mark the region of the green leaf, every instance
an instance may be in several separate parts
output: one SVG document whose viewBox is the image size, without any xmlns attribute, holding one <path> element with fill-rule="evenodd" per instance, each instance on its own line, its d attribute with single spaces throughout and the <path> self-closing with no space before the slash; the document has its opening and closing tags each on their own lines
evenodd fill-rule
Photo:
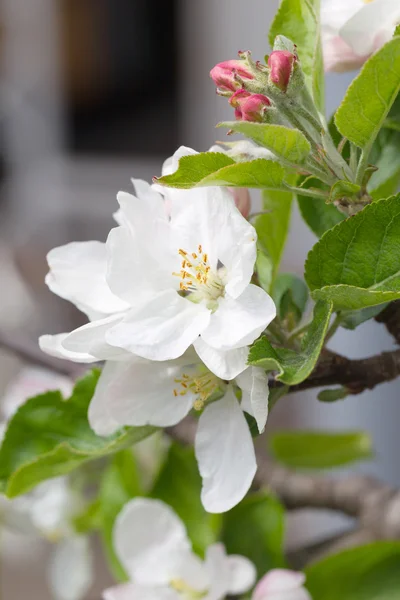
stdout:
<svg viewBox="0 0 400 600">
<path fill-rule="evenodd" d="M 273 264 L 271 259 L 264 249 L 263 249 L 259 243 L 257 246 L 257 254 L 256 263 L 255 267 L 259 285 L 266 291 L 269 293 L 273 278 Z"/>
<path fill-rule="evenodd" d="M 384 128 L 380 131 L 372 150 L 370 160 L 378 169 L 372 176 L 369 183 L 368 188 L 370 194 L 374 200 L 385 198 L 397 192 L 400 182 L 400 132 Z"/>
<path fill-rule="evenodd" d="M 288 273 L 281 273 L 275 280 L 272 292 L 272 297 L 277 307 L 280 319 L 283 320 L 287 314 L 289 307 L 291 310 L 296 309 L 296 322 L 300 321 L 307 304 L 309 295 L 305 282 L 294 274 Z"/>
<path fill-rule="evenodd" d="M 324 559 L 306 568 L 307 586 L 314 600 L 398 600 L 400 593 L 400 543 L 393 541 L 382 541 L 344 551 L 338 554 Z"/>
<path fill-rule="evenodd" d="M 240 162 L 236 163 L 226 155 L 219 153 L 200 153 L 195 155 L 184 156 L 180 159 L 178 169 L 172 174 L 161 177 L 156 180 L 159 184 L 181 189 L 205 186 L 226 186 L 256 188 L 267 188 L 278 189 L 282 187 L 285 174 L 284 168 L 274 160 L 259 159 L 247 162 Z"/>
<path fill-rule="evenodd" d="M 268 149 L 279 158 L 294 164 L 303 164 L 312 150 L 310 144 L 304 135 L 296 129 L 292 129 L 279 125 L 246 122 L 244 121 L 235 121 L 233 122 L 224 122 L 219 124 L 218 127 L 226 127 L 233 131 L 244 135 L 258 144 Z"/>
<path fill-rule="evenodd" d="M 285 515 L 283 507 L 276 498 L 263 492 L 258 492 L 248 496 L 237 506 L 223 515 L 222 541 L 225 545 L 228 554 L 238 554 L 246 556 L 255 564 L 260 578 L 268 569 L 284 567 L 285 563 L 283 552 L 283 547 L 285 524 Z"/>
<path fill-rule="evenodd" d="M 301 351 L 299 352 L 283 348 L 273 348 L 266 337 L 262 337 L 251 346 L 248 360 L 249 364 L 273 371 L 278 371 L 276 379 L 288 385 L 295 385 L 305 380 L 309 375 L 313 369 L 317 361 L 323 345 L 324 340 L 329 324 L 332 311 L 332 304 L 320 301 L 315 304 L 313 318 L 301 342 Z"/>
<path fill-rule="evenodd" d="M 394 300 L 400 297 L 400 245 L 398 241 L 400 234 L 400 195 L 374 202 L 352 217 L 335 226 L 332 230 L 326 232 L 309 253 L 305 267 L 305 278 L 312 292 L 313 299 L 324 299 L 333 302 L 336 308 L 356 310 Z"/>
<path fill-rule="evenodd" d="M 366 62 L 360 73 L 351 84 L 342 103 L 336 112 L 335 119 L 336 126 L 342 135 L 364 150 L 368 152 L 379 132 L 400 89 L 400 37 L 393 39 L 386 44 Z"/>
<path fill-rule="evenodd" d="M 1 490 L 10 498 L 24 493 L 45 479 L 67 474 L 87 462 L 116 452 L 134 444 L 154 432 L 155 428 L 151 427 L 125 428 L 113 435 L 105 438 L 97 436 L 90 427 L 87 418 L 88 406 L 94 392 L 100 371 L 93 370 L 75 385 L 72 395 L 68 400 L 64 400 L 59 391 L 49 392 L 30 399 L 20 408 L 9 422 L 0 452 L 0 474 Z"/>
<path fill-rule="evenodd" d="M 351 198 L 355 196 L 360 192 L 361 188 L 360 186 L 347 181 L 338 181 L 332 186 L 329 200 L 332 204 L 336 200 L 338 200 L 344 197 Z"/>
<path fill-rule="evenodd" d="M 131 450 L 125 450 L 116 454 L 111 463 L 104 473 L 101 481 L 99 498 L 101 515 L 102 515 L 101 534 L 106 556 L 112 573 L 117 580 L 124 581 L 128 579 L 124 570 L 117 558 L 114 550 L 113 541 L 113 531 L 115 520 L 119 513 L 127 502 L 136 496 L 142 495 L 143 491 L 140 484 L 140 480 L 135 459 Z"/>
<path fill-rule="evenodd" d="M 327 403 L 335 402 L 340 400 L 344 400 L 349 394 L 349 391 L 344 387 L 339 387 L 341 388 L 336 388 L 323 390 L 319 392 L 317 397 L 319 401 Z"/>
<path fill-rule="evenodd" d="M 279 268 L 290 224 L 291 210 L 293 198 L 293 193 L 282 191 L 263 191 L 263 208 L 265 213 L 257 217 L 254 224 L 258 238 L 258 242 L 270 258 L 273 265 L 273 272 L 272 277 L 274 278 Z"/>
<path fill-rule="evenodd" d="M 326 204 L 322 199 L 312 198 L 298 194 L 297 197 L 299 207 L 302 218 L 313 232 L 320 238 L 325 232 L 333 227 L 338 223 L 345 219 L 345 215 L 340 212 L 333 204 Z M 302 183 L 306 190 L 310 187 L 320 188 L 324 185 L 313 179 Z"/>
<path fill-rule="evenodd" d="M 313 94 L 315 102 L 320 110 L 324 110 L 324 87 L 323 62 L 320 35 L 320 24 L 319 20 L 320 0 L 282 0 L 271 27 L 269 35 L 270 46 L 274 46 L 274 37 L 284 35 L 296 44 L 302 68 L 305 74 L 308 85 Z"/>
<path fill-rule="evenodd" d="M 370 307 L 355 311 L 342 311 L 340 314 L 340 325 L 346 329 L 353 330 L 361 324 L 375 317 L 386 308 L 387 304 Z"/>
<path fill-rule="evenodd" d="M 361 460 L 370 459 L 373 455 L 372 440 L 366 432 L 352 432 L 340 433 L 305 431 L 285 431 L 271 434 L 269 438 L 269 444 L 271 452 L 276 460 L 291 468 L 310 469 L 323 469 L 342 466 Z"/>
<path fill-rule="evenodd" d="M 202 556 L 207 547 L 216 541 L 217 531 L 220 517 L 206 512 L 201 503 L 200 498 L 202 483 L 193 449 L 188 447 L 183 447 L 176 443 L 172 443 L 167 456 L 166 461 L 155 483 L 150 495 L 169 504 L 184 522 L 195 551 Z"/>
</svg>

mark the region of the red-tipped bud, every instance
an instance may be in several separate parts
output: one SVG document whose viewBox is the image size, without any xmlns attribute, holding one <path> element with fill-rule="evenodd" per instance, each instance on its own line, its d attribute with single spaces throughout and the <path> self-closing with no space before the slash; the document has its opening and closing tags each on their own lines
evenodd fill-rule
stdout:
<svg viewBox="0 0 400 600">
<path fill-rule="evenodd" d="M 238 78 L 252 80 L 254 76 L 241 60 L 229 60 L 217 64 L 210 72 L 210 76 L 216 85 L 220 90 L 234 92 L 240 88 L 241 84 Z"/>
<path fill-rule="evenodd" d="M 271 53 L 268 60 L 268 65 L 270 68 L 270 81 L 272 82 L 283 91 L 287 89 L 293 69 L 293 65 L 297 59 L 293 53 L 285 50 L 276 50 Z"/>
<path fill-rule="evenodd" d="M 231 105 L 235 108 L 235 116 L 237 120 L 242 120 L 256 122 L 262 122 L 265 111 L 271 104 L 270 99 L 262 94 L 251 94 L 244 89 L 240 89 L 236 93 L 232 95 L 229 101 Z"/>
</svg>

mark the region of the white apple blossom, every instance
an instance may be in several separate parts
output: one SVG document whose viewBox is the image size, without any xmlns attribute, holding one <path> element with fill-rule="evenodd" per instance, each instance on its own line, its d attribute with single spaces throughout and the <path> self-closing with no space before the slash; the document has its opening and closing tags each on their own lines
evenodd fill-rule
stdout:
<svg viewBox="0 0 400 600">
<path fill-rule="evenodd" d="M 361 66 L 373 52 L 377 50 L 393 36 L 396 25 L 400 23 L 400 2 L 396 0 L 322 0 L 321 12 L 322 28 L 322 38 L 325 66 L 326 71 L 345 71 L 355 69 Z"/>
<path fill-rule="evenodd" d="M 221 378 L 232 378 L 246 367 L 247 346 L 253 342 L 275 317 L 275 305 L 267 293 L 251 283 L 256 255 L 256 232 L 236 208 L 231 194 L 224 189 L 215 187 L 181 190 L 151 186 L 140 180 L 134 180 L 137 197 L 121 191 L 118 195 L 120 209 L 116 216 L 120 226 L 111 231 L 105 245 L 98 242 L 73 243 L 53 250 L 48 255 L 50 270 L 46 281 L 52 291 L 69 300 L 86 313 L 91 322 L 68 334 L 41 337 L 41 348 L 51 354 L 82 362 L 101 360 L 121 360 L 128 354 L 134 354 L 151 360 L 162 361 L 180 357 L 192 343 L 203 362 Z M 176 168 L 179 157 L 194 151 L 181 147 L 164 169 L 166 173 Z M 165 209 L 165 200 L 171 206 L 170 216 Z M 236 363 L 236 372 L 232 374 L 231 363 Z"/>
<path fill-rule="evenodd" d="M 76 534 L 72 524 L 73 518 L 83 509 L 81 496 L 72 489 L 67 477 L 58 477 L 41 483 L 28 493 L 12 499 L 0 497 L 0 516 L 3 526 L 21 535 L 48 540 L 54 544 L 48 571 L 49 585 L 55 600 L 83 600 L 92 582 L 92 557 L 89 544 L 89 539 L 85 536 Z M 1 402 L 1 409 L 3 420 L 0 424 L 1 439 L 3 437 L 8 421 L 27 399 L 52 389 L 61 389 L 66 396 L 72 391 L 73 383 L 67 378 L 53 373 L 44 369 L 25 367 L 7 387 Z"/>
<path fill-rule="evenodd" d="M 312 600 L 311 596 L 304 586 L 305 580 L 305 574 L 284 569 L 275 569 L 270 571 L 260 580 L 255 589 L 252 596 L 252 600 Z"/>
<path fill-rule="evenodd" d="M 236 555 L 227 556 L 223 544 L 209 546 L 204 562 L 193 552 L 184 525 L 170 507 L 158 500 L 136 498 L 126 504 L 117 518 L 113 535 L 115 551 L 119 559 L 130 579 L 129 583 L 118 585 L 105 591 L 103 595 L 104 600 L 198 600 L 222 600 L 229 594 L 240 594 L 246 592 L 255 584 L 255 569 L 252 563 L 244 557 Z"/>
<path fill-rule="evenodd" d="M 124 425 L 139 426 L 150 425 L 165 427 L 174 425 L 183 419 L 193 407 L 198 410 L 204 409 L 199 420 L 195 444 L 195 449 L 201 475 L 203 480 L 202 501 L 207 511 L 216 513 L 227 511 L 238 503 L 248 491 L 257 468 L 252 438 L 243 411 L 249 413 L 256 419 L 260 433 L 264 429 L 268 412 L 268 377 L 262 369 L 250 367 L 237 376 L 235 383 L 229 383 L 220 379 L 202 364 L 194 352 L 189 351 L 175 361 L 156 362 L 134 357 L 128 361 L 108 361 L 104 367 L 88 412 L 90 425 L 98 435 L 109 435 Z M 234 392 L 236 384 L 243 391 L 240 405 Z"/>
</svg>

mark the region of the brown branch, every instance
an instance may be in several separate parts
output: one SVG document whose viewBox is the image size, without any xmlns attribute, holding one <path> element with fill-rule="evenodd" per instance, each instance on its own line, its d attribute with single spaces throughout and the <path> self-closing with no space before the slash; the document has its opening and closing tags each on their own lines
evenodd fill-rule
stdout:
<svg viewBox="0 0 400 600">
<path fill-rule="evenodd" d="M 25 338 L 21 339 L 18 335 L 5 333 L 0 331 L 0 347 L 13 354 L 29 364 L 35 365 L 47 369 L 51 370 L 59 374 L 74 378 L 82 374 L 83 370 L 82 366 L 67 360 L 63 360 L 49 356 L 41 351 L 37 343 Z"/>
<path fill-rule="evenodd" d="M 398 344 L 400 344 L 400 299 L 391 303 L 378 315 L 375 318 L 376 321 L 385 325 L 388 331 L 393 337 Z"/>
<path fill-rule="evenodd" d="M 335 385 L 341 385 L 346 387 L 350 393 L 355 394 L 361 393 L 367 389 L 371 389 L 380 384 L 397 378 L 400 374 L 400 350 L 382 353 L 378 355 L 362 359 L 349 359 L 341 355 L 325 349 L 322 353 L 320 358 L 314 370 L 311 374 L 308 379 L 297 385 L 290 387 L 290 393 L 317 387 L 323 387 Z M 271 387 L 276 387 L 282 385 L 278 382 L 272 380 L 270 383 Z"/>
</svg>

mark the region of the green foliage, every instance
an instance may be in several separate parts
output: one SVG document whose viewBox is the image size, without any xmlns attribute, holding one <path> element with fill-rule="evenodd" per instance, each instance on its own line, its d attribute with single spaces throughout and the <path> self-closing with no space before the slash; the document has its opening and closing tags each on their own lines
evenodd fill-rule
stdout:
<svg viewBox="0 0 400 600">
<path fill-rule="evenodd" d="M 267 570 L 286 566 L 283 552 L 283 547 L 285 523 L 285 515 L 283 507 L 276 498 L 263 492 L 258 492 L 248 496 L 238 505 L 223 516 L 222 540 L 226 547 L 228 554 L 238 554 L 246 556 L 255 564 L 260 578 Z"/>
<path fill-rule="evenodd" d="M 307 586 L 313 598 L 319 600 L 398 600 L 400 587 L 400 542 L 377 542 L 368 545 L 344 551 L 336 555 L 324 559 L 306 568 Z"/>
<path fill-rule="evenodd" d="M 349 391 L 344 387 L 338 387 L 340 388 L 335 388 L 323 390 L 319 392 L 317 397 L 320 402 L 330 403 L 345 399 L 349 395 Z"/>
<path fill-rule="evenodd" d="M 178 170 L 171 174 L 158 178 L 157 183 L 168 186 L 183 189 L 205 186 L 226 186 L 255 188 L 278 189 L 282 188 L 285 174 L 284 168 L 273 160 L 259 159 L 247 162 L 240 162 L 236 163 L 226 155 L 219 153 L 200 153 L 195 155 L 185 156 L 180 159 Z"/>
<path fill-rule="evenodd" d="M 321 237 L 325 232 L 335 226 L 336 224 L 345 219 L 345 215 L 338 210 L 333 204 L 325 204 L 322 199 L 304 196 L 299 193 L 297 197 L 299 207 L 302 218 L 317 237 Z M 302 186 L 306 189 L 311 188 L 322 188 L 324 187 L 317 179 L 313 178 L 303 182 Z"/>
<path fill-rule="evenodd" d="M 351 84 L 342 103 L 336 112 L 335 119 L 336 126 L 342 135 L 367 152 L 371 147 L 400 89 L 400 38 L 396 37 L 386 44 L 366 62 L 360 73 Z"/>
<path fill-rule="evenodd" d="M 273 348 L 265 336 L 256 341 L 250 349 L 248 363 L 263 368 L 270 371 L 278 371 L 276 379 L 288 385 L 295 385 L 305 380 L 309 375 L 313 369 L 321 351 L 332 313 L 332 304 L 321 301 L 316 303 L 314 308 L 313 319 L 308 327 L 306 332 L 301 341 L 301 348 L 299 352 L 284 348 Z"/>
<path fill-rule="evenodd" d="M 264 191 L 262 196 L 263 198 L 263 209 L 265 213 L 257 217 L 254 224 L 258 238 L 258 242 L 264 252 L 270 257 L 272 264 L 272 279 L 276 276 L 277 271 L 278 271 L 289 229 L 293 197 L 293 193 L 282 191 Z"/>
<path fill-rule="evenodd" d="M 397 192 L 400 184 L 400 131 L 396 131 L 385 127 L 379 133 L 372 150 L 370 160 L 378 169 L 371 177 L 368 188 L 370 194 L 374 200 L 385 198 Z"/>
<path fill-rule="evenodd" d="M 218 127 L 226 127 L 236 132 L 244 135 L 258 144 L 268 149 L 276 156 L 284 161 L 294 164 L 303 164 L 312 150 L 310 144 L 304 135 L 296 129 L 292 129 L 279 125 L 256 123 L 241 121 L 219 123 Z"/>
<path fill-rule="evenodd" d="M 307 287 L 303 280 L 291 273 L 281 273 L 275 280 L 272 292 L 272 296 L 277 307 L 277 312 L 280 319 L 283 320 L 291 314 L 291 319 L 295 325 L 298 324 L 302 317 L 307 304 L 309 295 Z"/>
<path fill-rule="evenodd" d="M 115 554 L 113 543 L 113 531 L 115 520 L 119 513 L 127 502 L 136 496 L 142 495 L 143 491 L 140 484 L 140 480 L 135 459 L 131 450 L 125 450 L 117 453 L 104 473 L 101 481 L 99 499 L 99 503 L 101 515 L 101 534 L 106 556 L 111 570 L 115 578 L 121 582 L 127 579 L 126 575 Z"/>
<path fill-rule="evenodd" d="M 340 199 L 344 197 L 351 198 L 356 195 L 360 192 L 361 188 L 360 186 L 347 181 L 341 181 L 338 181 L 332 186 L 329 201 L 333 202 Z"/>
<path fill-rule="evenodd" d="M 379 304 L 400 298 L 400 245 L 398 241 L 400 234 L 400 195 L 373 203 L 351 218 L 338 224 L 331 230 L 325 233 L 309 253 L 305 268 L 305 278 L 315 299 L 323 299 L 333 302 L 336 308 L 356 310 Z"/>
<path fill-rule="evenodd" d="M 320 35 L 320 23 L 319 19 L 320 7 L 320 0 L 282 0 L 270 29 L 269 40 L 272 47 L 276 36 L 285 36 L 296 44 L 302 68 L 306 76 L 307 82 L 319 109 L 323 112 L 324 104 L 324 85 L 323 62 Z"/>
<path fill-rule="evenodd" d="M 271 434 L 269 438 L 269 446 L 274 458 L 288 467 L 304 469 L 323 469 L 337 467 L 362 460 L 369 459 L 373 456 L 372 442 L 370 436 L 364 432 L 349 432 L 341 433 L 306 431 L 285 431 Z"/>
<path fill-rule="evenodd" d="M 151 434 L 156 429 L 151 427 L 125 428 L 113 435 L 105 438 L 97 436 L 90 427 L 87 418 L 87 411 L 100 373 L 94 370 L 76 383 L 71 397 L 65 401 L 59 392 L 55 391 L 46 393 L 30 399 L 20 408 L 9 422 L 0 452 L 0 475 L 1 489 L 9 498 L 23 494 L 43 480 L 69 473 L 86 462 L 111 454 L 132 445 Z"/>
<path fill-rule="evenodd" d="M 206 512 L 202 505 L 200 497 L 202 484 L 193 449 L 189 447 L 185 448 L 176 443 L 172 443 L 165 462 L 155 483 L 150 495 L 169 504 L 184 522 L 195 551 L 202 556 L 207 547 L 215 542 L 220 519 L 219 515 L 212 515 Z"/>
<path fill-rule="evenodd" d="M 377 316 L 381 312 L 382 312 L 388 303 L 370 307 L 355 311 L 342 311 L 340 314 L 340 325 L 346 329 L 353 330 L 360 325 L 365 322 Z"/>
<path fill-rule="evenodd" d="M 258 283 L 265 291 L 269 292 L 273 278 L 273 264 L 271 259 L 259 242 L 258 241 L 257 248 L 257 254 L 255 267 Z"/>
</svg>

